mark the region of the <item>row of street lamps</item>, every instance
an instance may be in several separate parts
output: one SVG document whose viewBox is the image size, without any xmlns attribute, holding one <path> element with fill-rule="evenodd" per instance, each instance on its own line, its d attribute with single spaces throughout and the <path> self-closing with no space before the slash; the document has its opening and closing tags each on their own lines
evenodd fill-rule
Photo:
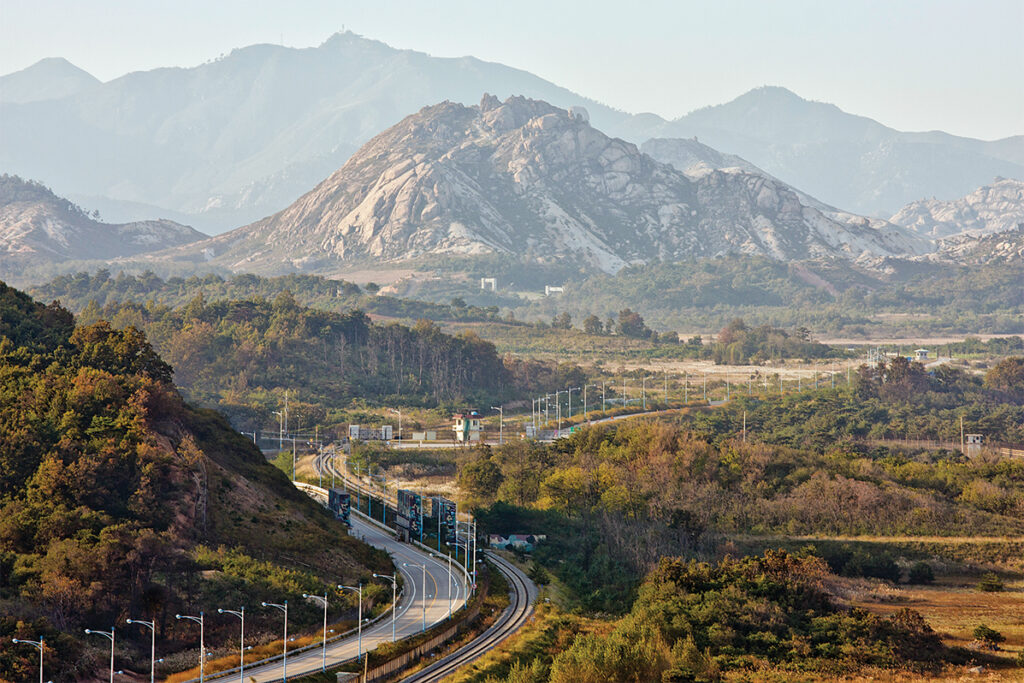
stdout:
<svg viewBox="0 0 1024 683">
<path fill-rule="evenodd" d="M 205 613 L 201 612 L 197 615 L 175 614 L 176 620 L 188 620 L 199 624 L 200 632 L 199 664 L 200 668 L 200 683 L 205 680 L 205 666 L 207 654 L 205 647 Z M 241 623 L 239 653 L 239 681 L 244 683 L 244 656 L 247 649 L 244 639 L 245 617 L 245 607 L 241 606 L 238 610 L 218 609 L 218 614 L 228 614 L 238 617 Z M 278 609 L 284 614 L 283 680 L 287 682 L 288 606 L 288 600 L 281 603 L 260 602 L 262 607 Z M 90 629 L 83 630 L 88 635 L 98 635 L 109 639 L 111 645 L 110 658 L 109 681 L 113 683 L 115 674 L 124 674 L 122 670 L 115 671 L 115 628 L 111 627 L 109 631 Z M 155 683 L 155 664 L 164 661 L 155 657 L 155 622 L 128 618 L 125 623 L 142 625 L 151 631 L 151 653 L 150 682 Z M 327 618 L 328 602 L 326 591 L 323 596 L 307 594 L 303 594 L 303 598 L 315 600 L 324 606 L 322 670 L 326 671 L 327 635 Z M 356 586 L 338 585 L 338 590 L 351 590 L 359 595 L 357 631 L 358 635 L 358 660 L 362 660 L 363 654 L 361 633 L 362 627 L 362 582 Z M 13 643 L 35 646 L 40 652 L 39 675 L 40 683 L 44 682 L 44 640 L 41 636 L 38 641 L 13 638 Z M 394 602 L 398 578 L 394 575 L 382 575 L 374 574 L 374 577 L 388 579 L 393 587 L 392 620 L 392 640 L 395 641 L 395 609 Z"/>
</svg>

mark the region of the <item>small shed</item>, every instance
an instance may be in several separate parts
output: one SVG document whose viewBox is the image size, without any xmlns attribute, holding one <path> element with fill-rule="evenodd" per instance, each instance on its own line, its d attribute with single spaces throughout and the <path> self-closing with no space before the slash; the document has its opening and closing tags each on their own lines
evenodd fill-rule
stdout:
<svg viewBox="0 0 1024 683">
<path fill-rule="evenodd" d="M 921 348 L 914 351 L 914 359 L 918 361 L 924 361 L 930 359 L 930 350 Z"/>
</svg>

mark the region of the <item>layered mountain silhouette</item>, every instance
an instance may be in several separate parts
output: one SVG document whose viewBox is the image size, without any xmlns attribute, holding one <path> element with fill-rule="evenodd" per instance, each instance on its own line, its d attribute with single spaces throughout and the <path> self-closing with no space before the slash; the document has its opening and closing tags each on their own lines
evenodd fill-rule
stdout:
<svg viewBox="0 0 1024 683">
<path fill-rule="evenodd" d="M 343 32 L 315 48 L 297 49 L 262 44 L 235 50 L 223 58 L 191 68 L 166 68 L 134 73 L 101 84 L 62 60 L 49 60 L 0 80 L 0 170 L 40 179 L 75 202 L 98 207 L 119 221 L 168 214 L 215 233 L 279 211 L 346 161 L 364 142 L 410 113 L 442 100 L 472 104 L 485 92 L 542 99 L 562 108 L 585 105 L 596 128 L 639 145 L 651 138 L 694 138 L 726 154 L 737 155 L 828 204 L 858 213 L 885 217 L 920 197 L 957 198 L 998 176 L 1024 179 L 1024 136 L 988 142 L 939 133 L 903 133 L 823 103 L 809 102 L 782 88 L 760 88 L 723 105 L 702 109 L 670 122 L 652 114 L 629 114 L 602 105 L 521 70 L 472 58 L 440 59 Z"/>
<path fill-rule="evenodd" d="M 992 183 L 979 188 L 963 197 L 946 201 L 931 199 L 912 202 L 892 216 L 891 221 L 933 238 L 943 238 L 966 232 L 978 236 L 1015 229 L 1020 224 L 1024 224 L 1024 181 L 1011 179 L 999 178 Z"/>
<path fill-rule="evenodd" d="M 42 184 L 24 180 L 18 176 L 0 175 L 0 279 L 19 281 L 27 269 L 75 260 L 103 260 L 131 256 L 194 242 L 207 236 L 191 228 L 166 220 L 153 220 L 120 224 L 103 223 L 96 214 L 90 215 L 73 203 L 56 195 Z"/>
<path fill-rule="evenodd" d="M 711 171 L 696 179 L 641 152 L 634 144 L 608 136 L 589 124 L 582 110 L 568 111 L 538 100 L 486 96 L 477 107 L 448 102 L 427 107 L 372 139 L 327 179 L 283 211 L 237 230 L 159 256 L 164 259 L 202 263 L 255 273 L 330 272 L 361 263 L 401 262 L 428 255 L 504 254 L 545 263 L 571 259 L 611 273 L 630 262 L 667 261 L 731 253 L 764 255 L 778 259 L 800 259 L 818 256 L 854 258 L 915 254 L 931 249 L 927 241 L 891 224 L 872 225 L 861 216 L 842 222 L 802 203 L 796 193 L 782 182 L 756 173 Z"/>
</svg>

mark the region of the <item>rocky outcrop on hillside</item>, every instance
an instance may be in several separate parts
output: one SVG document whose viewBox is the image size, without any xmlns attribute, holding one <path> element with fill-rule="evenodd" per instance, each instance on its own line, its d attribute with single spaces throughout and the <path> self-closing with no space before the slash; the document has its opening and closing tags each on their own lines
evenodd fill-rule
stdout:
<svg viewBox="0 0 1024 683">
<path fill-rule="evenodd" d="M 630 262 L 684 259 L 730 253 L 762 254 L 779 259 L 799 259 L 817 256 L 883 256 L 913 253 L 922 247 L 896 230 L 841 224 L 802 204 L 792 190 L 768 177 L 714 172 L 695 179 L 642 153 L 635 145 L 603 134 L 582 119 L 544 102 L 514 96 L 504 101 L 486 95 L 478 107 L 446 102 L 425 108 L 371 140 L 335 173 L 283 212 L 167 256 L 174 259 L 207 260 L 238 271 L 279 272 L 302 270 L 323 272 L 354 262 L 402 261 L 431 254 L 460 255 L 502 253 L 540 261 L 573 259 L 611 273 Z"/>
<path fill-rule="evenodd" d="M 985 235 L 960 234 L 941 240 L 938 257 L 944 259 L 967 265 L 981 265 L 999 263 L 1024 263 L 1024 221 L 1011 229 Z"/>
<path fill-rule="evenodd" d="M 1024 223 L 1024 181 L 1012 179 L 997 178 L 992 184 L 984 186 L 961 198 L 949 201 L 926 199 L 913 202 L 905 206 L 889 220 L 894 223 L 904 226 L 920 234 L 935 238 L 944 238 L 963 233 L 980 236 L 1015 229 L 1020 223 Z"/>
<path fill-rule="evenodd" d="M 206 236 L 188 227 L 166 220 L 155 220 L 121 224 L 102 223 L 97 214 L 89 214 L 71 202 L 56 195 L 41 184 L 4 174 L 0 178 L 0 278 L 18 280 L 24 268 L 75 260 L 106 259 L 131 256 L 195 242 Z"/>
</svg>

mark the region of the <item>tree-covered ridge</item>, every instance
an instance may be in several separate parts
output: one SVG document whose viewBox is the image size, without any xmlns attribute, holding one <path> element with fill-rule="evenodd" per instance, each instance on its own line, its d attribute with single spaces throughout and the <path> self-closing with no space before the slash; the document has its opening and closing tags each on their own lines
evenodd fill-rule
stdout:
<svg viewBox="0 0 1024 683">
<path fill-rule="evenodd" d="M 47 638 L 51 674 L 67 679 L 88 676 L 98 662 L 90 644 L 78 642 L 81 628 L 123 623 L 127 616 L 156 619 L 164 643 L 184 645 L 172 614 L 209 602 L 212 595 L 236 605 L 246 598 L 282 599 L 281 589 L 296 596 L 321 584 L 310 580 L 316 573 L 330 581 L 357 577 L 369 567 L 383 569 L 387 562 L 345 535 L 330 517 L 298 491 L 218 415 L 194 410 L 184 403 L 170 380 L 171 370 L 136 328 L 117 329 L 104 321 L 74 328 L 70 314 L 55 306 L 42 306 L 0 283 L 0 568 L 0 637 Z M 289 572 L 281 558 L 303 556 L 300 580 L 283 585 L 272 579 L 248 579 L 225 570 L 201 580 L 204 559 L 195 553 L 200 544 L 244 549 L 244 553 L 269 560 L 274 571 Z M 6 648 L 0 654 L 0 679 L 28 680 L 33 654 Z M 118 659 L 125 663 L 134 659 L 134 635 L 120 637 Z M 295 619 L 315 622 L 315 609 L 298 606 Z M 219 639 L 214 627 L 207 642 Z"/>
<path fill-rule="evenodd" d="M 627 683 L 747 680 L 809 680 L 873 669 L 909 672 L 938 671 L 946 661 L 962 659 L 962 653 L 950 651 L 919 614 L 906 608 L 887 618 L 839 605 L 828 590 L 835 578 L 819 558 L 794 556 L 784 551 L 770 551 L 759 557 L 727 558 L 716 565 L 665 557 L 644 581 L 630 612 L 609 628 L 578 634 L 547 661 L 540 657 L 528 665 L 515 665 L 507 677 L 488 678 L 488 683 Z"/>
<path fill-rule="evenodd" d="M 109 319 L 117 327 L 134 326 L 143 330 L 174 370 L 176 381 L 190 399 L 221 410 L 241 429 L 265 428 L 288 388 L 307 414 L 301 426 L 312 427 L 314 422 L 323 422 L 328 412 L 346 406 L 353 399 L 431 406 L 507 395 L 510 375 L 493 346 L 470 333 L 450 337 L 428 320 L 409 327 L 395 323 L 377 324 L 359 310 L 340 313 L 301 307 L 287 291 L 270 301 L 260 299 L 207 301 L 201 295 L 179 309 L 131 303 L 87 308 L 81 315 L 82 320 Z"/>
<path fill-rule="evenodd" d="M 31 293 L 41 300 L 57 300 L 74 312 L 81 312 L 95 302 L 100 307 L 119 303 L 160 304 L 173 308 L 181 307 L 199 295 L 207 301 L 263 299 L 272 300 L 281 293 L 288 292 L 301 304 L 338 312 L 357 309 L 376 315 L 407 319 L 479 321 L 496 319 L 497 307 L 472 307 L 456 301 L 454 305 L 402 299 L 380 293 L 380 286 L 371 282 L 362 287 L 343 280 L 333 280 L 320 276 L 295 274 L 276 277 L 266 277 L 249 274 L 223 276 L 213 273 L 183 277 L 177 276 L 162 278 L 150 271 L 134 275 L 123 271 L 112 277 L 108 270 L 100 269 L 93 273 L 83 272 L 61 275 L 30 289 Z"/>
</svg>

